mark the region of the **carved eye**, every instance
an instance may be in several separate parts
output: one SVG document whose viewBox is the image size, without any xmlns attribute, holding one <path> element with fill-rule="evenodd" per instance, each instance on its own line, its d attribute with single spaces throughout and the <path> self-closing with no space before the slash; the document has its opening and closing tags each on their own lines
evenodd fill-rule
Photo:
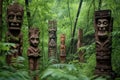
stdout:
<svg viewBox="0 0 120 80">
<path fill-rule="evenodd" d="M 35 38 L 31 38 L 31 40 L 35 40 Z"/>
<path fill-rule="evenodd" d="M 18 15 L 17 14 L 17 19 L 20 20 L 22 20 L 22 16 Z"/>
<path fill-rule="evenodd" d="M 108 24 L 108 21 L 104 21 L 103 24 L 106 25 Z"/>
<path fill-rule="evenodd" d="M 14 15 L 9 15 L 8 19 L 14 19 Z"/>
<path fill-rule="evenodd" d="M 39 41 L 39 38 L 36 38 L 37 41 Z"/>
<path fill-rule="evenodd" d="M 101 23 L 101 21 L 99 21 L 98 20 L 97 25 L 100 25 Z"/>
</svg>

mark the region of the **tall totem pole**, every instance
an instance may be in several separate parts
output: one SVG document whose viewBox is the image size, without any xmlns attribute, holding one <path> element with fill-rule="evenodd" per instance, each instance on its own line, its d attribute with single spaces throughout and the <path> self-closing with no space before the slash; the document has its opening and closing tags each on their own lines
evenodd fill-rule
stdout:
<svg viewBox="0 0 120 80">
<path fill-rule="evenodd" d="M 66 52 L 65 39 L 65 34 L 62 34 L 60 38 L 60 44 L 61 42 L 60 47 L 60 59 L 61 63 L 65 63 L 66 59 Z"/>
<path fill-rule="evenodd" d="M 111 16 L 111 11 L 109 10 L 103 10 L 99 11 L 96 11 L 95 14 L 95 32 L 96 48 L 96 63 L 95 74 L 100 75 L 108 75 L 112 77 L 113 79 L 114 75 L 114 74 L 112 70 L 111 60 L 112 46 L 112 37 L 111 33 L 112 33 L 113 22 L 113 18 Z"/>
<path fill-rule="evenodd" d="M 19 3 L 15 3 L 13 4 L 8 6 L 7 11 L 7 20 L 8 30 L 6 38 L 6 41 L 10 43 L 14 43 L 15 45 L 16 46 L 11 46 L 11 48 L 9 49 L 13 50 L 13 53 L 9 54 L 6 56 L 6 60 L 8 65 L 12 63 L 12 59 L 13 57 L 22 56 L 22 37 L 21 28 L 23 20 L 23 16 L 24 12 L 23 7 L 18 4 Z"/>
<path fill-rule="evenodd" d="M 57 38 L 56 34 L 57 30 L 57 26 L 55 25 L 57 25 L 56 21 L 52 20 L 54 21 L 49 21 L 48 25 L 49 23 L 49 28 L 48 33 L 49 31 L 49 36 L 48 49 L 48 54 L 50 61 L 52 59 L 56 59 L 57 53 Z M 53 63 L 54 63 L 54 62 L 53 61 Z"/>
<path fill-rule="evenodd" d="M 34 71 L 38 70 L 39 61 L 40 55 L 40 49 L 38 48 L 39 42 L 39 37 L 40 33 L 38 28 L 30 28 L 29 33 L 29 41 L 30 45 L 28 49 L 28 53 L 27 51 L 28 55 L 27 53 L 29 63 L 30 75 L 32 71 Z M 38 75 L 32 77 L 34 78 L 31 80 L 38 80 Z"/>
</svg>

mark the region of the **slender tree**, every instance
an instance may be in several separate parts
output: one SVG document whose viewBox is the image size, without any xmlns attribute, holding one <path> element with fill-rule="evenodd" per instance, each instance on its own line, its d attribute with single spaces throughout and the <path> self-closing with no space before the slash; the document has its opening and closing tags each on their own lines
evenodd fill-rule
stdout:
<svg viewBox="0 0 120 80">
<path fill-rule="evenodd" d="M 99 0 L 98 9 L 99 10 L 101 10 L 102 2 L 102 0 Z"/>
<path fill-rule="evenodd" d="M 75 32 L 78 19 L 80 12 L 83 0 L 80 0 L 80 1 L 77 13 L 76 18 L 74 24 L 74 26 L 72 36 L 70 44 L 70 48 L 68 49 L 71 49 L 67 51 L 71 51 L 69 52 L 73 53 L 73 49 L 74 39 Z"/>
<path fill-rule="evenodd" d="M 70 7 L 69 0 L 67 1 L 68 13 L 69 17 L 71 26 L 71 31 L 70 29 L 72 35 L 72 25 L 73 27 L 72 21 L 73 23 L 70 12 Z"/>
<path fill-rule="evenodd" d="M 89 6 L 87 14 L 87 28 L 89 25 L 89 20 L 90 12 L 92 4 L 94 5 L 94 0 L 92 0 Z"/>
<path fill-rule="evenodd" d="M 2 8 L 3 0 L 0 0 L 0 33 L 1 31 L 0 36 L 0 42 L 2 38 Z"/>
<path fill-rule="evenodd" d="M 31 25 L 30 24 L 30 17 L 29 4 L 29 0 L 25 0 L 26 10 L 27 17 L 28 23 L 28 27 L 29 29 Z"/>
</svg>

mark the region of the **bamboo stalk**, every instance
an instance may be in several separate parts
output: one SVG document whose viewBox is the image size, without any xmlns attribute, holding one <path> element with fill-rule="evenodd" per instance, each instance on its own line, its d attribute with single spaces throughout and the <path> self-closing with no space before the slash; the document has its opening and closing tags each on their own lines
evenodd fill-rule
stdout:
<svg viewBox="0 0 120 80">
<path fill-rule="evenodd" d="M 74 41 L 74 37 L 76 29 L 76 27 L 78 19 L 80 12 L 83 0 L 80 0 L 80 1 L 77 13 L 76 18 L 74 24 L 74 26 L 72 36 L 70 44 L 70 48 L 68 49 L 71 49 L 67 51 L 70 51 L 72 54 L 73 52 L 74 46 L 73 48 Z"/>
</svg>

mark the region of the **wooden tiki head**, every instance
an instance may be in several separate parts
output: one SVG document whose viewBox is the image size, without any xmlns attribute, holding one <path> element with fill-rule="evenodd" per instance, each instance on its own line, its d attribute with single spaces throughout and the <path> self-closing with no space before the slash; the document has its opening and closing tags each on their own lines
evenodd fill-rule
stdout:
<svg viewBox="0 0 120 80">
<path fill-rule="evenodd" d="M 65 34 L 62 34 L 60 38 L 61 42 L 61 44 L 65 44 Z"/>
<path fill-rule="evenodd" d="M 13 4 L 8 6 L 7 11 L 7 19 L 8 29 L 11 30 L 20 30 L 22 25 L 23 20 L 23 16 L 24 12 L 23 7 L 18 4 L 19 3 L 15 3 Z"/>
<path fill-rule="evenodd" d="M 49 39 L 56 39 L 56 27 L 52 27 L 50 28 L 49 29 Z"/>
<path fill-rule="evenodd" d="M 30 46 L 37 47 L 38 47 L 39 43 L 39 37 L 40 33 L 38 28 L 30 28 L 29 33 L 29 38 Z"/>
<path fill-rule="evenodd" d="M 54 47 L 56 47 L 56 42 L 57 38 L 56 33 L 57 29 L 56 25 L 56 21 L 52 20 L 54 21 L 49 21 L 48 25 L 49 23 L 49 31 L 48 29 L 49 35 L 49 46 Z"/>
<path fill-rule="evenodd" d="M 110 34 L 112 30 L 112 24 L 111 11 L 109 10 L 103 10 L 99 11 L 96 11 L 95 14 L 95 34 L 96 40 L 97 40 L 101 42 L 105 42 L 110 36 Z"/>
</svg>

